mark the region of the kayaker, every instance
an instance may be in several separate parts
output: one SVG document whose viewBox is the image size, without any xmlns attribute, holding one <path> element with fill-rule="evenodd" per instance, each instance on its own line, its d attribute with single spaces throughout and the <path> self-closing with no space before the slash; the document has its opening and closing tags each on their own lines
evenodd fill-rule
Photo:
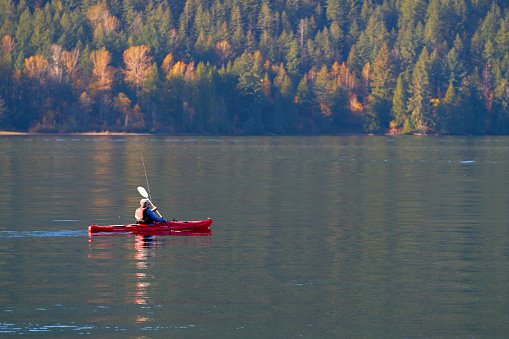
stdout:
<svg viewBox="0 0 509 339">
<path fill-rule="evenodd" d="M 139 224 L 153 224 L 156 222 L 165 222 L 165 219 L 156 217 L 154 213 L 157 209 L 158 208 L 154 206 L 153 210 L 149 208 L 150 204 L 150 203 L 149 199 L 141 199 L 140 202 L 140 206 L 135 212 L 136 223 Z"/>
</svg>

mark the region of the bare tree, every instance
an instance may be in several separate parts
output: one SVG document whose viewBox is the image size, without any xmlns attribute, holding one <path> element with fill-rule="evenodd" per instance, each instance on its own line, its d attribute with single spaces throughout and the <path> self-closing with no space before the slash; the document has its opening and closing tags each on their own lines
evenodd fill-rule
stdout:
<svg viewBox="0 0 509 339">
<path fill-rule="evenodd" d="M 216 55 L 218 56 L 219 62 L 222 65 L 224 61 L 229 59 L 233 57 L 235 53 L 233 51 L 230 45 L 227 40 L 222 40 L 216 44 Z"/>
<path fill-rule="evenodd" d="M 109 11 L 108 10 L 105 6 L 104 4 L 93 5 L 87 12 L 86 15 L 87 17 L 93 25 L 95 27 L 102 23 L 107 19 L 109 15 Z"/>
<path fill-rule="evenodd" d="M 73 78 L 75 77 L 78 69 L 78 65 L 80 54 L 80 53 L 79 49 L 75 48 L 70 52 L 66 51 L 63 52 L 62 57 L 63 64 L 65 65 L 65 71 Z"/>
<path fill-rule="evenodd" d="M 61 46 L 57 44 L 52 44 L 51 47 L 52 57 L 52 61 L 49 70 L 49 76 L 57 83 L 62 83 L 64 79 L 63 78 L 63 67 L 62 69 L 63 53 L 62 46 Z"/>
<path fill-rule="evenodd" d="M 343 62 L 340 67 L 339 69 L 339 73 L 337 76 L 337 82 L 340 87 L 344 89 L 349 93 L 353 92 L 355 85 L 355 73 L 350 71 L 350 68 L 346 66 L 345 62 Z"/>
<path fill-rule="evenodd" d="M 3 55 L 7 55 L 10 54 L 15 47 L 16 45 L 13 38 L 9 35 L 7 33 L 2 39 L 2 45 L 1 47 Z"/>
<path fill-rule="evenodd" d="M 102 25 L 103 25 L 104 32 L 107 34 L 111 32 L 112 32 L 116 35 L 118 35 L 120 24 L 119 20 L 114 16 L 108 16 L 104 21 Z"/>
</svg>

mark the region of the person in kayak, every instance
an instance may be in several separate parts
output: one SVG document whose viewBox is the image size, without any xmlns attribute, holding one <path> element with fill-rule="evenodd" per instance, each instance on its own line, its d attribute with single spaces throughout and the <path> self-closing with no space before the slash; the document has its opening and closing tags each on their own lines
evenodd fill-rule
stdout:
<svg viewBox="0 0 509 339">
<path fill-rule="evenodd" d="M 141 199 L 140 202 L 140 206 L 135 212 L 136 223 L 139 224 L 153 224 L 156 222 L 166 222 L 165 219 L 156 217 L 154 213 L 157 209 L 158 208 L 154 206 L 153 210 L 149 208 L 150 204 L 150 203 L 149 199 Z"/>
</svg>

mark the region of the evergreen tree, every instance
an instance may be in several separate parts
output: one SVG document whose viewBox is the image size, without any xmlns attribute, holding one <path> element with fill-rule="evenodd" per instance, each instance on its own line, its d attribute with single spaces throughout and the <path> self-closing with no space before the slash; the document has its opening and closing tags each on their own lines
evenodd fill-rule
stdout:
<svg viewBox="0 0 509 339">
<path fill-rule="evenodd" d="M 356 45 L 357 52 L 362 64 L 368 62 L 373 63 L 378 54 L 379 51 L 383 44 L 387 42 L 389 38 L 389 33 L 386 28 L 381 10 L 377 9 L 369 19 L 366 29 L 362 32 Z"/>
<path fill-rule="evenodd" d="M 491 41 L 489 38 L 484 47 L 484 49 L 482 55 L 482 56 L 484 63 L 489 64 L 494 64 L 495 50 L 493 43 Z"/>
<path fill-rule="evenodd" d="M 332 23 L 334 23 L 340 27 L 340 28 L 345 26 L 345 7 L 344 9 L 345 2 L 340 0 L 326 0 L 326 16 L 328 21 Z"/>
<path fill-rule="evenodd" d="M 432 6 L 432 4 L 438 3 L 438 0 L 433 0 L 428 9 L 428 17 L 425 25 L 424 32 L 424 42 L 428 48 L 433 49 L 440 45 L 444 39 L 442 33 L 444 30 L 444 23 L 439 16 L 439 14 L 437 6 Z"/>
<path fill-rule="evenodd" d="M 310 85 L 308 81 L 308 76 L 304 75 L 299 84 L 297 88 L 296 99 L 297 102 L 304 112 L 309 112 L 308 107 L 309 109 L 311 105 L 313 100 L 313 94 Z"/>
<path fill-rule="evenodd" d="M 448 88 L 443 101 L 444 102 L 445 116 L 445 122 L 443 128 L 441 132 L 444 133 L 458 134 L 464 132 L 464 126 L 457 113 L 459 104 L 459 97 L 457 93 L 453 83 L 451 82 Z"/>
<path fill-rule="evenodd" d="M 445 89 L 447 85 L 447 81 L 443 71 L 443 57 L 439 53 L 438 49 L 436 47 L 430 56 L 429 63 L 429 79 L 432 98 L 439 99 L 443 97 Z"/>
<path fill-rule="evenodd" d="M 432 115 L 430 79 L 429 78 L 430 58 L 428 50 L 424 48 L 414 68 L 412 75 L 412 81 L 409 88 L 410 96 L 408 102 L 408 112 L 410 115 L 410 119 L 405 124 L 403 131 L 405 133 L 419 132 L 420 133 L 428 133 L 433 131 L 434 127 L 434 122 Z"/>
<path fill-rule="evenodd" d="M 463 63 L 460 59 L 455 47 L 453 47 L 449 52 L 446 57 L 444 61 L 445 61 L 444 70 L 445 68 L 445 76 L 450 85 L 449 88 L 452 84 L 453 88 L 455 87 L 459 87 L 461 84 L 466 74 L 466 72 L 464 68 Z"/>
<path fill-rule="evenodd" d="M 331 57 L 331 61 L 335 61 L 342 60 L 342 54 L 344 46 L 343 45 L 344 38 L 344 34 L 340 27 L 335 23 L 333 23 L 330 27 L 329 34 L 329 38 L 331 45 L 332 53 Z"/>
<path fill-rule="evenodd" d="M 503 58 L 505 54 L 509 52 L 509 18 L 505 18 L 501 20 L 500 27 L 495 38 L 495 56 L 499 59 Z"/>
<path fill-rule="evenodd" d="M 299 52 L 299 46 L 297 40 L 293 39 L 290 44 L 290 47 L 287 54 L 286 59 L 288 71 L 288 73 L 291 77 L 296 78 L 299 74 L 300 63 L 301 63 Z"/>
<path fill-rule="evenodd" d="M 270 3 L 267 1 L 263 1 L 260 12 L 258 17 L 257 26 L 258 30 L 260 33 L 266 31 L 268 35 L 272 35 L 274 34 L 273 29 L 274 31 L 274 20 L 270 6 Z"/>
<path fill-rule="evenodd" d="M 400 130 L 403 126 L 407 117 L 407 110 L 408 86 L 403 73 L 399 75 L 396 86 L 393 98 L 391 115 L 393 120 L 392 120 L 391 128 Z"/>
<path fill-rule="evenodd" d="M 30 38 L 32 35 L 33 30 L 32 29 L 32 20 L 30 12 L 27 8 L 19 17 L 19 21 L 17 26 L 15 39 L 17 42 L 17 49 L 20 54 L 25 54 L 29 55 L 33 55 L 33 50 L 30 45 Z"/>
<path fill-rule="evenodd" d="M 392 63 L 390 59 L 390 53 L 386 44 L 384 44 L 381 49 L 373 65 L 373 80 L 371 85 L 372 89 L 369 98 L 369 108 L 367 114 L 364 130 L 370 133 L 377 133 L 388 127 L 390 117 L 391 101 L 391 93 L 393 77 L 392 72 Z"/>
<path fill-rule="evenodd" d="M 417 23 L 422 21 L 425 16 L 425 12 L 427 8 L 426 0 L 401 0 L 400 11 L 400 15 L 398 21 L 398 27 L 401 29 L 408 27 L 416 27 Z"/>
<path fill-rule="evenodd" d="M 236 53 L 240 55 L 242 52 L 245 39 L 244 26 L 244 20 L 239 6 L 236 6 L 232 11 L 231 17 L 231 21 L 229 26 L 232 31 L 230 33 L 231 37 L 231 41 L 232 47 Z"/>
<path fill-rule="evenodd" d="M 485 43 L 489 40 L 495 40 L 495 37 L 499 29 L 501 16 L 501 10 L 499 6 L 494 1 L 491 7 L 483 21 L 482 25 L 479 27 L 480 37 L 482 42 Z"/>
<path fill-rule="evenodd" d="M 399 30 L 399 32 L 396 43 L 396 47 L 399 52 L 401 63 L 400 70 L 404 71 L 408 69 L 413 66 L 421 49 L 423 45 L 422 37 L 420 35 L 418 29 L 412 26 L 405 26 Z"/>
</svg>

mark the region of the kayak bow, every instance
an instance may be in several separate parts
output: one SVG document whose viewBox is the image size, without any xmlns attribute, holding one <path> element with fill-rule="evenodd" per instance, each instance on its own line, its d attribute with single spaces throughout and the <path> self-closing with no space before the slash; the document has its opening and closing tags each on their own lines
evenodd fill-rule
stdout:
<svg viewBox="0 0 509 339">
<path fill-rule="evenodd" d="M 158 222 L 154 224 L 144 225 L 139 224 L 119 225 L 100 226 L 96 225 L 90 225 L 88 228 L 89 233 L 106 232 L 168 232 L 170 227 L 172 231 L 189 231 L 200 232 L 209 231 L 209 227 L 213 221 L 213 219 L 206 219 L 208 220 L 194 221 L 176 221 Z"/>
</svg>

